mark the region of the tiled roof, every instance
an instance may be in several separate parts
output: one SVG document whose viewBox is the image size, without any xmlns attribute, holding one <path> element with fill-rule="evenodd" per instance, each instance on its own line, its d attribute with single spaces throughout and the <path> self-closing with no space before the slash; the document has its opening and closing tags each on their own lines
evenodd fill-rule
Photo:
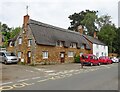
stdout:
<svg viewBox="0 0 120 92">
<path fill-rule="evenodd" d="M 96 38 L 92 37 L 93 36 L 83 35 L 83 37 L 84 37 L 93 43 L 100 45 L 107 45 L 105 44 Z"/>
</svg>

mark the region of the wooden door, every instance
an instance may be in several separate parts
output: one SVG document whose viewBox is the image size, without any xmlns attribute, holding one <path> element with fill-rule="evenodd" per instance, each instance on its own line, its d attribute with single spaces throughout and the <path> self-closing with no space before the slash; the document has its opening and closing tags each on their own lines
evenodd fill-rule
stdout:
<svg viewBox="0 0 120 92">
<path fill-rule="evenodd" d="M 28 64 L 31 63 L 31 51 L 28 51 L 27 54 L 27 62 Z"/>
<path fill-rule="evenodd" d="M 64 63 L 65 61 L 65 52 L 60 52 L 60 59 L 61 63 Z"/>
</svg>

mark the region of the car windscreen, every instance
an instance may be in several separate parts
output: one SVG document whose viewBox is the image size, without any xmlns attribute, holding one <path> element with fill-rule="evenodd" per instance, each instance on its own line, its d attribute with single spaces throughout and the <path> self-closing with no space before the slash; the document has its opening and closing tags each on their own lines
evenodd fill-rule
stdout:
<svg viewBox="0 0 120 92">
<path fill-rule="evenodd" d="M 13 53 L 6 53 L 6 56 L 15 56 L 15 54 Z"/>
<path fill-rule="evenodd" d="M 82 55 L 83 60 L 84 59 L 88 59 L 88 56 L 84 55 Z"/>
</svg>

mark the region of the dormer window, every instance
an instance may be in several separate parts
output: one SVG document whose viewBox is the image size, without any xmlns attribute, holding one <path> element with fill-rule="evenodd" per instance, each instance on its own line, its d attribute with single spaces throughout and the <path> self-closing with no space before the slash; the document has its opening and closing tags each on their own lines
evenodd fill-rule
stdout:
<svg viewBox="0 0 120 92">
<path fill-rule="evenodd" d="M 28 39 L 28 46 L 31 46 L 32 44 L 32 39 Z"/>
<path fill-rule="evenodd" d="M 56 44 L 56 46 L 63 47 L 64 45 L 64 41 L 57 41 Z"/>
<path fill-rule="evenodd" d="M 18 43 L 21 44 L 22 44 L 22 37 L 19 37 Z"/>
<path fill-rule="evenodd" d="M 70 46 L 70 48 L 77 48 L 77 43 L 71 43 Z"/>
<path fill-rule="evenodd" d="M 82 44 L 81 47 L 81 49 L 85 49 L 85 44 Z"/>
</svg>

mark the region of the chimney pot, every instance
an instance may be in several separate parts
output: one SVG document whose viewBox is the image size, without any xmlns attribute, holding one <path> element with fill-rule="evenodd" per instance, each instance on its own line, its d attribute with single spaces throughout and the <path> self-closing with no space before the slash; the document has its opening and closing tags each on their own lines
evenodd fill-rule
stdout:
<svg viewBox="0 0 120 92">
<path fill-rule="evenodd" d="M 84 26 L 80 25 L 78 27 L 78 31 L 82 36 L 83 32 L 83 27 Z"/>
</svg>

